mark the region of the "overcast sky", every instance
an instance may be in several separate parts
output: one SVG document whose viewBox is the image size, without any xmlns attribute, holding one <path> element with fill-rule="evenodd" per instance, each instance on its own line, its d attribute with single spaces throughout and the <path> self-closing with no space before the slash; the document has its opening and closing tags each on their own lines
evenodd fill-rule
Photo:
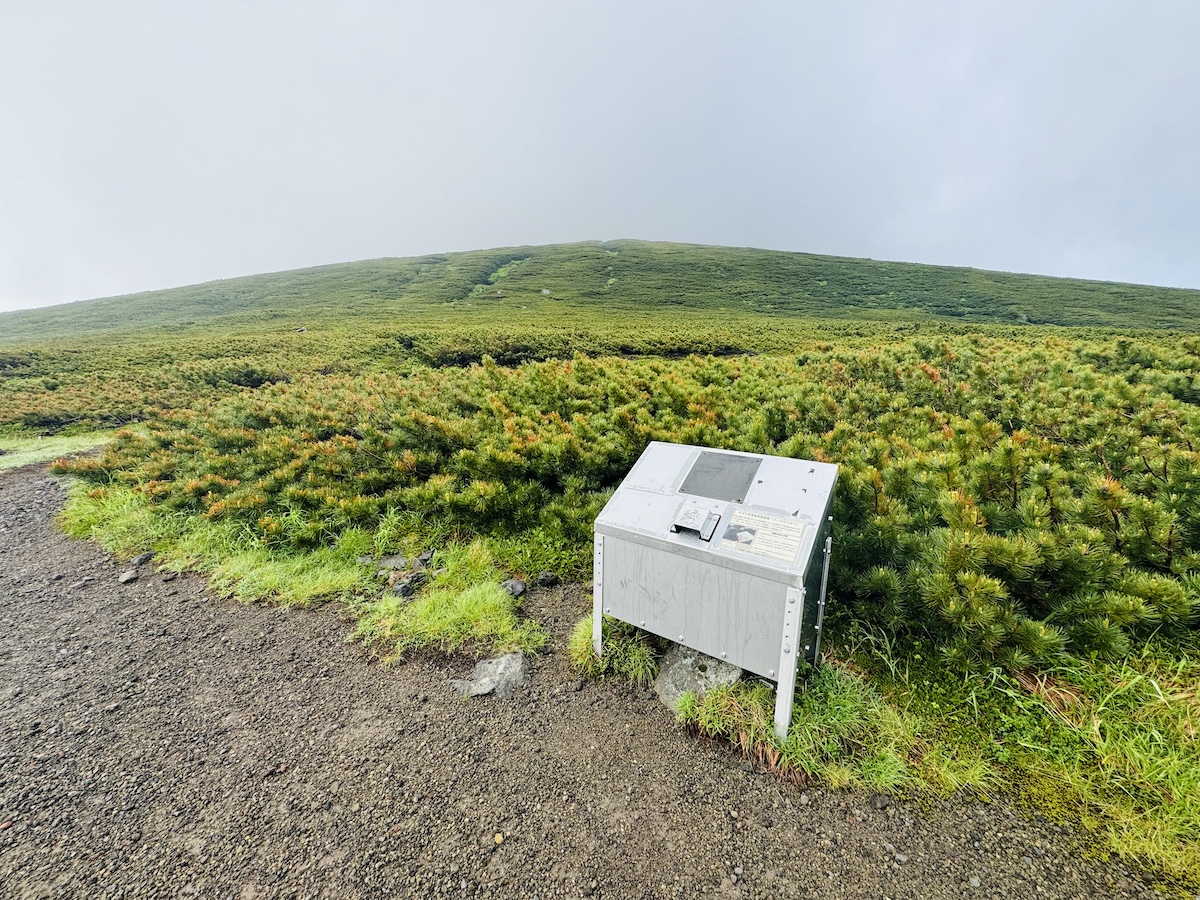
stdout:
<svg viewBox="0 0 1200 900">
<path fill-rule="evenodd" d="M 760 247 L 1200 288 L 1200 2 L 1172 2 L 849 2 L 463 2 L 60 2 L 0 4 L 0 311 L 346 260 L 527 244 L 631 238 Z"/>
</svg>

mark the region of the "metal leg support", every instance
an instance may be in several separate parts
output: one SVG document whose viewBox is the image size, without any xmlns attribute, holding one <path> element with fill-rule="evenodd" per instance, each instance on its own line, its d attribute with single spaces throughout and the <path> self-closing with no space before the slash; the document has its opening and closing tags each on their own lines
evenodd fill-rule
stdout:
<svg viewBox="0 0 1200 900">
<path fill-rule="evenodd" d="M 598 657 L 602 655 L 603 595 L 603 535 L 597 534 L 594 537 L 593 618 L 593 629 L 592 644 L 595 653 Z"/>
<path fill-rule="evenodd" d="M 822 633 L 823 620 L 826 604 L 827 589 L 832 549 L 832 537 L 826 537 L 824 549 L 824 558 L 820 594 L 817 606 L 817 616 L 812 657 L 812 664 L 816 667 L 820 662 L 819 650 Z"/>
<path fill-rule="evenodd" d="M 803 609 L 805 593 L 804 588 L 788 588 L 780 654 L 779 672 L 774 720 L 774 732 L 777 739 L 781 742 L 785 740 L 789 729 L 795 688 L 797 661 L 801 651 L 798 642 L 803 614 Z"/>
</svg>

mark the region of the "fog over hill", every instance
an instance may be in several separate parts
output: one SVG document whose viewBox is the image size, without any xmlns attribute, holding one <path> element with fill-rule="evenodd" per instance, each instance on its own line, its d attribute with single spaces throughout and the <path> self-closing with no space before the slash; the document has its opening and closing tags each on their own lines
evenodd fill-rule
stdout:
<svg viewBox="0 0 1200 900">
<path fill-rule="evenodd" d="M 1200 288 L 1200 185 L 1193 162 L 1200 142 L 1200 3 L 1130 3 L 1111 0 L 807 3 L 552 3 L 542 0 L 421 4 L 209 0 L 201 5 L 129 2 L 105 4 L 6 3 L 0 15 L 0 170 L 0 311 L 341 260 L 632 236 Z"/>
</svg>

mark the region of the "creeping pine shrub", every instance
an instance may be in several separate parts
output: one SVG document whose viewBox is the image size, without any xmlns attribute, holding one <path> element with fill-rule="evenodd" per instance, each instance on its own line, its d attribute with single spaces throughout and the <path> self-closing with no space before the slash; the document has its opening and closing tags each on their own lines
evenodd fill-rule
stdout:
<svg viewBox="0 0 1200 900">
<path fill-rule="evenodd" d="M 655 679 L 658 670 L 657 651 L 651 636 L 633 626 L 605 617 L 602 623 L 602 656 L 596 656 L 592 644 L 594 618 L 591 614 L 577 623 L 570 636 L 568 650 L 571 661 L 577 671 L 590 678 L 617 677 L 640 686 L 647 686 Z"/>
<path fill-rule="evenodd" d="M 304 376 L 227 397 L 200 409 L 170 411 L 141 429 L 122 432 L 99 461 L 63 467 L 101 485 L 113 480 L 130 485 L 166 510 L 244 526 L 266 545 L 292 551 L 328 544 L 349 528 L 375 533 L 385 522 L 465 540 L 484 535 L 497 547 L 529 548 L 582 578 L 589 574 L 591 522 L 650 440 L 673 441 L 837 462 L 841 470 L 835 500 L 833 590 L 857 619 L 936 641 L 951 664 L 1022 668 L 1057 664 L 1066 656 L 1120 657 L 1157 630 L 1181 632 L 1195 622 L 1200 598 L 1200 410 L 1175 398 L 1159 375 L 1174 368 L 1200 377 L 1194 356 L 1053 341 L 1032 345 L 978 336 L 938 342 L 917 340 L 869 350 L 810 350 L 792 357 L 635 359 L 573 357 L 504 368 L 489 358 L 474 366 L 391 374 Z"/>
</svg>

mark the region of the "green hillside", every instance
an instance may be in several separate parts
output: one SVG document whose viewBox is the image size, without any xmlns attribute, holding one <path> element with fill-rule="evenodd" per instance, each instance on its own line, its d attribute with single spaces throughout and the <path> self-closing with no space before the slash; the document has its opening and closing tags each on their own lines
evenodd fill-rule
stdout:
<svg viewBox="0 0 1200 900">
<path fill-rule="evenodd" d="M 279 325 L 353 319 L 373 322 L 458 308 L 597 310 L 640 313 L 683 307 L 717 311 L 895 321 L 947 320 L 956 322 L 1193 330 L 1200 328 L 1200 291 L 1099 282 L 763 250 L 627 241 L 472 251 L 401 259 L 382 259 L 246 277 L 0 315 L 0 342 L 38 341 L 90 332 L 152 328 L 186 332 L 200 325 Z"/>
<path fill-rule="evenodd" d="M 1200 292 L 747 249 L 618 241 L 491 250 L 330 265 L 0 315 L 0 427 L 52 432 L 66 428 L 115 426 L 220 397 L 229 391 L 314 375 L 404 372 L 415 366 L 465 366 L 489 356 L 502 366 L 576 354 L 678 358 L 693 354 L 784 353 L 827 346 L 868 346 L 917 335 L 950 336 L 978 333 L 1036 341 L 1049 334 L 1086 339 L 1138 333 L 1155 345 L 1200 330 Z M 1176 396 L 1197 393 L 1188 375 L 1179 373 Z"/>
</svg>

